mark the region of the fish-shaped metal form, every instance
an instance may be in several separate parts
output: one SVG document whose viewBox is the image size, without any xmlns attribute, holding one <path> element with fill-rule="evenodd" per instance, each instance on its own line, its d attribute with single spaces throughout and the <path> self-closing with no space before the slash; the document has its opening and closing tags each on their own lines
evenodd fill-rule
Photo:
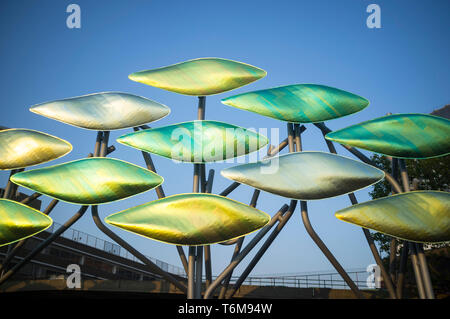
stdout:
<svg viewBox="0 0 450 319">
<path fill-rule="evenodd" d="M 7 199 L 0 199 L 0 246 L 7 245 L 32 236 L 48 228 L 52 223 L 52 219 L 48 216 L 35 209 L 23 204 Z"/>
<path fill-rule="evenodd" d="M 428 158 L 442 156 L 450 153 L 450 120 L 440 117 L 424 114 L 396 114 L 382 117 L 344 128 L 327 134 L 325 139 L 343 144 L 364 149 L 386 155 L 401 158 Z"/>
<path fill-rule="evenodd" d="M 390 196 L 354 205 L 336 212 L 335 216 L 340 220 L 392 236 L 397 238 L 415 242 L 444 242 L 450 240 L 450 193 L 437 191 L 414 191 Z"/>
<path fill-rule="evenodd" d="M 31 170 L 14 174 L 10 179 L 14 183 L 32 190 L 66 202 L 85 205 L 96 205 L 123 199 L 154 188 L 162 184 L 163 178 L 153 172 L 138 166 L 121 160 L 110 158 L 87 158 L 83 159 L 43 168 Z"/>
<path fill-rule="evenodd" d="M 256 67 L 243 63 L 220 58 L 199 58 L 156 69 L 141 71 L 130 74 L 129 78 L 134 81 L 185 95 L 202 96 L 217 94 L 243 86 L 262 78 L 266 76 L 266 71 Z"/>
<path fill-rule="evenodd" d="M 258 162 L 239 165 L 222 170 L 221 174 L 225 177 L 240 183 L 246 184 L 258 189 L 289 198 L 303 200 L 317 200 L 347 194 L 374 184 L 384 178 L 384 172 L 367 164 L 334 154 L 321 152 L 297 152 L 283 155 L 270 159 Z"/>
<path fill-rule="evenodd" d="M 169 107 L 146 98 L 127 93 L 117 92 L 103 92 L 59 100 L 38 104 L 30 108 L 31 112 L 71 125 L 89 130 L 106 131 L 134 127 L 158 120 L 166 116 L 170 113 Z"/>
<path fill-rule="evenodd" d="M 122 136 L 117 139 L 119 143 L 176 160 L 186 162 L 201 163 L 208 162 L 219 161 L 247 154 L 257 150 L 264 146 L 268 143 L 268 139 L 264 136 L 247 129 L 233 125 L 217 121 L 199 120 L 139 131 L 127 134 Z"/>
<path fill-rule="evenodd" d="M 149 238 L 167 243 L 179 245 L 206 245 L 225 241 L 248 234 L 266 225 L 270 220 L 270 216 L 252 207 L 219 195 L 200 193 L 190 193 L 171 196 L 128 209 L 111 215 L 105 218 L 105 222 L 118 227 Z"/>
<path fill-rule="evenodd" d="M 72 145 L 68 142 L 57 137 L 38 131 L 27 129 L 8 129 L 0 131 L 0 170 L 9 170 L 28 167 L 29 166 L 40 164 L 62 157 L 72 150 Z"/>
<path fill-rule="evenodd" d="M 226 98 L 221 101 L 224 104 L 272 118 L 283 121 L 298 123 L 310 123 L 321 122 L 345 116 L 360 111 L 369 105 L 369 101 L 363 97 L 335 88 L 322 85 L 312 84 L 296 84 L 244 93 Z"/>
</svg>

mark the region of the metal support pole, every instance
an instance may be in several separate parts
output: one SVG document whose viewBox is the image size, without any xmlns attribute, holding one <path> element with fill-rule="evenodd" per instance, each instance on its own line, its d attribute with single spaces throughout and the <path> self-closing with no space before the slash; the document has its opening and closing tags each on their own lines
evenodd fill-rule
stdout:
<svg viewBox="0 0 450 319">
<path fill-rule="evenodd" d="M 289 220 L 294 212 L 297 204 L 297 200 L 291 200 L 291 202 L 287 213 L 286 213 L 267 239 L 258 251 L 239 278 L 237 282 L 233 285 L 233 290 L 229 298 L 233 297 L 240 287 L 245 280 L 267 250 L 278 235 Z"/>
<path fill-rule="evenodd" d="M 433 289 L 430 275 L 427 262 L 426 259 L 423 249 L 423 244 L 419 243 L 416 243 L 416 249 L 423 276 L 424 284 L 425 291 L 428 299 L 435 299 L 435 295 Z"/>
<path fill-rule="evenodd" d="M 434 294 L 432 284 L 430 278 L 428 266 L 426 263 L 426 260 L 424 256 L 419 256 L 424 253 L 418 249 L 417 244 L 411 242 L 409 247 L 411 254 L 416 281 L 418 287 L 419 297 L 422 299 L 430 298 L 428 299 L 434 299 Z M 403 159 L 399 159 L 400 175 L 405 192 L 410 192 L 410 184 L 405 162 Z"/>
<path fill-rule="evenodd" d="M 343 144 L 339 144 L 342 146 L 359 159 L 364 162 L 373 166 L 376 166 L 371 160 L 355 148 Z M 387 172 L 385 172 L 384 171 L 386 180 L 388 181 L 397 193 L 402 193 L 402 189 L 398 182 L 394 179 L 392 175 Z M 323 135 L 325 135 L 331 132 L 333 132 L 323 123 L 315 123 L 313 124 L 321 130 Z"/>
<path fill-rule="evenodd" d="M 212 281 L 212 269 L 211 254 L 210 245 L 205 245 L 204 248 L 205 271 L 206 282 L 205 283 L 206 288 L 208 288 Z M 207 182 L 206 189 L 206 193 L 211 193 L 212 191 L 212 187 L 214 179 L 214 170 L 210 168 Z"/>
<path fill-rule="evenodd" d="M 258 232 L 255 236 L 236 257 L 232 261 L 222 272 L 211 284 L 204 294 L 204 299 L 210 299 L 215 290 L 220 284 L 239 264 L 247 255 L 259 242 L 265 235 L 274 225 L 279 219 L 288 209 L 289 206 L 285 204 L 280 209 L 272 218 L 269 223 Z"/>
<path fill-rule="evenodd" d="M 306 201 L 300 201 L 302 219 L 304 226 L 311 238 L 319 248 L 325 256 L 344 280 L 356 296 L 356 297 L 360 299 L 364 299 L 364 296 L 356 285 L 326 246 L 321 239 L 317 234 L 313 228 L 310 221 L 308 214 L 307 203 Z M 298 134 L 296 134 L 295 138 L 297 142 L 298 151 L 302 151 L 301 136 Z"/>
<path fill-rule="evenodd" d="M 182 246 L 176 244 L 176 248 L 180 258 L 182 264 L 186 274 L 187 276 L 188 270 L 188 262 Z M 142 151 L 141 152 L 143 157 L 146 164 L 147 168 L 155 173 L 157 173 L 157 172 L 150 154 L 148 152 Z M 161 184 L 160 186 L 156 187 L 155 190 L 158 197 L 160 199 L 165 197 L 165 193 Z M 142 127 L 137 127 L 133 128 L 135 132 L 139 130 L 139 128 L 144 129 L 150 129 L 150 127 L 146 126 L 140 126 Z"/>
<path fill-rule="evenodd" d="M 232 270 L 226 278 L 225 278 L 221 289 L 219 295 L 219 299 L 221 299 L 225 298 L 226 292 L 228 289 L 230 280 L 231 280 L 233 274 Z M 234 251 L 231 260 L 232 262 L 240 252 L 244 241 L 246 236 L 242 236 L 237 239 Z M 260 194 L 260 190 L 255 190 L 254 192 L 251 200 L 249 206 L 254 207 L 256 207 L 258 198 Z"/>
<path fill-rule="evenodd" d="M 399 270 L 397 278 L 397 285 L 396 294 L 398 299 L 402 299 L 403 295 L 404 282 L 407 265 L 408 256 L 409 252 L 409 246 L 408 242 L 404 241 L 403 243 L 403 247 L 402 247 L 400 259 Z"/>
<path fill-rule="evenodd" d="M 92 205 L 91 208 L 92 217 L 96 226 L 106 235 L 132 254 L 146 265 L 147 265 L 152 272 L 160 276 L 164 279 L 171 283 L 176 287 L 185 293 L 187 288 L 170 274 L 163 270 L 155 264 L 120 237 L 104 225 L 100 218 L 98 214 L 98 209 L 97 205 Z M 100 157 L 105 157 L 107 150 L 107 146 L 109 138 L 109 131 L 105 131 L 107 132 L 103 132 L 103 136 L 101 139 L 100 151 L 95 153 Z M 99 136 L 101 133 L 99 131 Z M 97 150 L 97 144 L 96 147 Z"/>
<path fill-rule="evenodd" d="M 83 216 L 89 206 L 82 206 L 76 214 L 75 214 L 61 226 L 45 240 L 38 245 L 34 250 L 8 271 L 0 278 L 0 285 L 2 284 L 19 270 L 35 256 L 39 253 L 50 244 L 65 231 L 70 227 Z"/>
<path fill-rule="evenodd" d="M 418 289 L 419 298 L 422 299 L 426 299 L 426 293 L 423 282 L 421 274 L 420 266 L 418 258 L 415 244 L 411 242 L 409 242 L 408 241 L 411 258 L 413 268 L 416 280 L 417 289 Z"/>
<path fill-rule="evenodd" d="M 195 250 L 196 250 L 195 246 L 192 246 L 188 247 L 189 254 L 188 261 L 188 282 L 187 299 L 194 299 L 195 295 L 195 273 L 196 275 L 195 268 Z"/>
<path fill-rule="evenodd" d="M 376 263 L 379 268 L 387 289 L 389 293 L 391 299 L 397 299 L 396 295 L 394 285 L 382 261 L 381 257 L 370 233 L 369 229 L 362 228 L 362 230 Z M 324 139 L 330 152 L 330 153 L 337 154 L 336 149 L 332 141 Z M 354 193 L 349 193 L 348 196 L 352 204 L 352 205 L 359 204 Z M 322 135 L 325 136 L 325 134 Z"/>
</svg>

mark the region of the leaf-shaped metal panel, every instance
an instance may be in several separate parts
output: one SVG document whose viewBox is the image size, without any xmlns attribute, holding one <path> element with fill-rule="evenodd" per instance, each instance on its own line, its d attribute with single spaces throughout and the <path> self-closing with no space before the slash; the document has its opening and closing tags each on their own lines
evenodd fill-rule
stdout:
<svg viewBox="0 0 450 319">
<path fill-rule="evenodd" d="M 87 158 L 49 167 L 31 170 L 15 174 L 11 177 L 11 181 L 17 184 L 57 199 L 71 203 L 92 205 L 105 203 L 129 197 L 139 193 L 144 192 L 160 185 L 163 181 L 162 177 L 148 170 L 132 164 L 117 159 L 107 158 Z"/>
<path fill-rule="evenodd" d="M 401 158 L 427 158 L 445 155 L 450 153 L 450 120 L 440 117 L 423 114 L 398 114 L 381 117 L 329 133 L 325 136 L 329 140 L 386 155 Z"/>
<path fill-rule="evenodd" d="M 72 150 L 72 145 L 68 142 L 59 138 L 37 131 L 26 129 L 8 129 L 0 131 L 0 169 L 7 170 L 22 168 L 47 162 L 56 159 L 65 155 Z"/>
<path fill-rule="evenodd" d="M 134 127 L 158 120 L 166 116 L 170 113 L 170 109 L 166 106 L 146 98 L 126 93 L 116 92 L 104 92 L 48 102 L 36 105 L 30 108 L 31 112 L 78 127 L 93 130 L 113 130 Z"/>
<path fill-rule="evenodd" d="M 203 96 L 216 94 L 235 89 L 260 79 L 266 76 L 266 71 L 244 63 L 218 58 L 200 58 L 179 63 L 165 67 L 133 73 L 128 76 L 131 80 L 170 91 L 186 95 Z"/>
<path fill-rule="evenodd" d="M 0 199 L 0 246 L 6 245 L 32 236 L 48 228 L 52 223 L 52 219 L 46 215 L 35 209 L 20 203 L 10 200 L 4 199 Z"/>
<path fill-rule="evenodd" d="M 104 220 L 110 224 L 146 237 L 171 244 L 184 245 L 202 245 L 211 244 L 228 240 L 248 234 L 266 225 L 270 221 L 270 216 L 254 208 L 239 202 L 218 195 L 201 193 L 190 193 L 171 196 L 128 209 L 109 216 Z"/>
<path fill-rule="evenodd" d="M 250 92 L 241 94 L 222 99 L 222 103 L 231 106 L 263 115 L 269 117 L 284 121 L 300 123 L 308 123 L 321 122 L 345 116 L 359 111 L 368 106 L 369 101 L 357 95 L 338 89 L 326 86 L 313 84 L 297 84 Z"/>
<path fill-rule="evenodd" d="M 367 164 L 334 154 L 319 152 L 298 152 L 284 155 L 255 163 L 249 163 L 228 168 L 221 171 L 223 176 L 232 180 L 275 194 L 294 199 L 307 200 L 316 200 L 341 195 L 361 189 L 377 182 L 384 177 L 384 172 Z"/>
<path fill-rule="evenodd" d="M 181 161 L 188 162 L 200 163 L 225 160 L 250 153 L 259 149 L 268 143 L 268 139 L 264 136 L 238 126 L 216 121 L 192 121 L 151 129 L 143 130 L 124 135 L 117 139 L 118 142 L 138 149 Z"/>
<path fill-rule="evenodd" d="M 338 219 L 366 228 L 381 232 L 391 236 L 409 241 L 420 242 L 442 242 L 450 240 L 450 193 L 435 191 L 416 191 L 386 197 L 358 204 L 338 211 L 335 215 Z"/>
</svg>

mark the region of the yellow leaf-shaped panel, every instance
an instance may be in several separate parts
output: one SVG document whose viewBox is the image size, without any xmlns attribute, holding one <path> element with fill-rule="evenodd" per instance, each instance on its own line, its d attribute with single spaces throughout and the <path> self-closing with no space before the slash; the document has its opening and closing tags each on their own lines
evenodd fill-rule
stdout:
<svg viewBox="0 0 450 319">
<path fill-rule="evenodd" d="M 108 216 L 105 221 L 110 224 L 146 237 L 171 244 L 184 245 L 205 245 L 225 241 L 248 234 L 266 225 L 270 221 L 270 216 L 254 208 L 239 202 L 218 195 L 201 193 L 191 193 L 171 196 L 128 209 Z"/>
<path fill-rule="evenodd" d="M 160 68 L 132 73 L 128 76 L 131 80 L 170 91 L 187 95 L 200 96 L 204 96 L 216 94 L 235 89 L 260 79 L 266 76 L 266 71 L 250 65 L 230 60 L 218 58 L 199 58 Z"/>
<path fill-rule="evenodd" d="M 35 209 L 23 204 L 7 199 L 0 199 L 0 246 L 7 245 L 32 236 L 48 228 L 52 223 L 52 219 L 48 216 Z"/>
<path fill-rule="evenodd" d="M 81 128 L 100 131 L 106 131 L 134 127 L 158 120 L 166 116 L 170 113 L 170 109 L 166 106 L 146 98 L 126 93 L 116 92 L 103 92 L 48 102 L 39 104 L 30 108 L 31 112 L 68 124 Z"/>
<path fill-rule="evenodd" d="M 72 145 L 68 142 L 59 138 L 38 131 L 26 129 L 8 129 L 0 131 L 0 170 L 9 170 L 22 168 L 47 162 L 56 159 L 65 155 L 72 150 Z"/>
<path fill-rule="evenodd" d="M 391 236 L 409 241 L 418 242 L 444 242 L 450 240 L 450 193 L 437 191 L 416 191 L 386 197 L 351 206 L 336 212 L 335 216 L 339 219 L 343 221 L 384 233 Z"/>
<path fill-rule="evenodd" d="M 160 185 L 163 181 L 162 177 L 148 170 L 130 163 L 116 159 L 108 158 L 87 158 L 49 167 L 31 170 L 14 174 L 11 178 L 12 182 L 57 199 L 68 202 L 85 205 L 92 205 L 110 202 L 125 198 L 147 191 Z"/>
</svg>

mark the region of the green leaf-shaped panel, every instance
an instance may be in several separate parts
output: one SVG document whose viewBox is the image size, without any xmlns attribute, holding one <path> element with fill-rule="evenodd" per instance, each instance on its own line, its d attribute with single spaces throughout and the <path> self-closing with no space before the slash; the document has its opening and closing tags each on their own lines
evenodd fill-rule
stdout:
<svg viewBox="0 0 450 319">
<path fill-rule="evenodd" d="M 134 127 L 158 120 L 166 116 L 170 113 L 170 109 L 166 106 L 146 98 L 126 93 L 116 92 L 103 92 L 48 102 L 39 104 L 30 108 L 31 112 L 68 124 L 85 129 L 96 130 L 113 130 Z"/>
<path fill-rule="evenodd" d="M 70 162 L 43 168 L 17 173 L 11 177 L 11 181 L 19 185 L 26 187 L 35 191 L 66 202 L 87 205 L 92 205 L 110 202 L 125 198 L 147 191 L 160 185 L 163 181 L 162 177 L 148 170 L 127 162 L 116 159 L 108 158 L 87 158 Z"/>
<path fill-rule="evenodd" d="M 450 193 L 435 191 L 416 191 L 386 197 L 358 204 L 338 211 L 335 215 L 338 219 L 350 223 L 395 237 L 409 241 L 420 242 L 442 242 L 450 240 Z"/>
<path fill-rule="evenodd" d="M 72 150 L 72 145 L 68 142 L 56 137 L 37 131 L 26 129 L 8 129 L 0 131 L 0 169 L 7 170 L 22 168 L 43 163 L 62 157 Z"/>
<path fill-rule="evenodd" d="M 284 121 L 298 123 L 308 123 L 321 122 L 345 116 L 360 111 L 369 105 L 369 101 L 357 95 L 335 88 L 322 85 L 310 84 L 297 84 L 250 92 L 241 94 L 222 99 L 222 103 L 244 110 L 253 112 L 265 116 Z"/>
<path fill-rule="evenodd" d="M 270 216 L 254 208 L 239 202 L 218 195 L 210 194 L 192 193 L 171 196 L 127 209 L 123 211 L 109 216 L 105 219 L 107 223 L 146 237 L 167 243 L 181 245 L 206 245 L 228 240 L 248 234 L 266 225 L 270 221 Z"/>
<path fill-rule="evenodd" d="M 384 172 L 372 166 L 341 156 L 329 153 L 317 152 L 297 152 L 254 163 L 239 165 L 222 170 L 221 174 L 225 177 L 240 183 L 246 184 L 258 189 L 289 198 L 304 200 L 317 200 L 341 195 L 361 189 L 380 181 L 384 176 Z"/>
<path fill-rule="evenodd" d="M 183 62 L 160 68 L 132 73 L 128 76 L 131 80 L 170 91 L 186 95 L 201 96 L 213 95 L 238 88 L 262 78 L 267 75 L 265 71 L 253 66 L 239 62 L 218 58 L 201 58 Z"/>
<path fill-rule="evenodd" d="M 144 151 L 153 153 L 179 161 L 199 163 L 219 161 L 247 154 L 257 150 L 266 145 L 269 141 L 266 137 L 249 130 L 233 125 L 221 122 L 204 120 L 206 121 L 194 121 L 177 124 L 151 129 L 143 130 L 127 134 L 122 136 L 117 139 L 118 142 Z"/>
<path fill-rule="evenodd" d="M 0 199 L 0 246 L 7 245 L 32 236 L 48 228 L 52 223 L 52 219 L 46 215 L 35 209 L 23 204 L 10 200 L 4 199 Z"/>
<path fill-rule="evenodd" d="M 390 156 L 401 158 L 426 158 L 442 156 L 450 153 L 450 120 L 440 117 L 424 114 L 398 114 L 381 117 L 326 134 L 326 138 L 332 141 Z"/>
</svg>

